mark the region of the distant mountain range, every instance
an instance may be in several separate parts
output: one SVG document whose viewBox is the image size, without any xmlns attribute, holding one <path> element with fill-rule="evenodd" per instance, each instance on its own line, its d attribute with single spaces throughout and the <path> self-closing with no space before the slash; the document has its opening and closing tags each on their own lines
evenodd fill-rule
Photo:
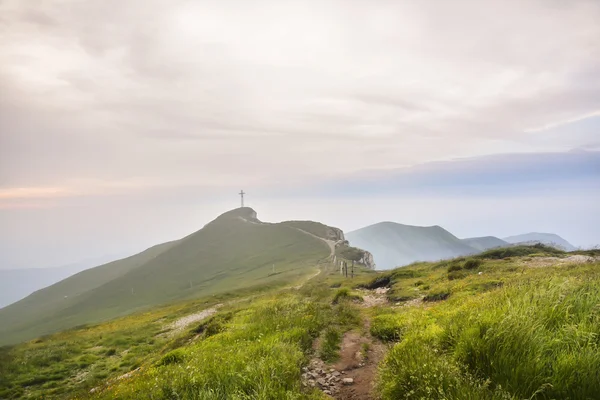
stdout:
<svg viewBox="0 0 600 400">
<path fill-rule="evenodd" d="M 492 236 L 478 237 L 460 239 L 441 227 L 437 226 L 426 227 L 406 225 L 392 222 L 382 222 L 345 234 L 352 246 L 359 247 L 373 254 L 374 261 L 378 269 L 387 269 L 410 264 L 417 261 L 432 261 L 474 254 L 493 248 L 524 244 L 541 243 L 553 246 L 568 251 L 576 250 L 574 246 L 556 234 L 542 233 L 532 233 L 510 237 L 502 239 Z"/>
<path fill-rule="evenodd" d="M 57 267 L 37 268 L 5 269 L 0 269 L 0 308 L 4 307 L 23 298 L 37 290 L 41 289 L 57 282 L 79 272 L 103 263 L 120 258 L 119 256 L 105 256 Z"/>
<path fill-rule="evenodd" d="M 340 230 L 316 223 L 297 221 L 272 224 L 259 222 L 253 209 L 240 208 L 223 214 L 196 232 L 182 239 L 158 245 L 136 255 L 83 271 L 52 285 L 0 310 L 0 345 L 20 341 L 83 324 L 114 318 L 140 309 L 192 297 L 211 295 L 246 288 L 290 282 L 311 273 L 319 262 L 330 256 L 333 250 L 331 243 L 339 235 L 343 236 Z"/>
<path fill-rule="evenodd" d="M 509 243 L 514 244 L 521 243 L 526 244 L 537 243 L 541 243 L 553 246 L 561 249 L 567 251 L 573 251 L 577 248 L 561 237 L 555 234 L 551 233 L 537 233 L 533 232 L 533 233 L 522 234 L 503 238 L 503 240 Z"/>
<path fill-rule="evenodd" d="M 436 260 L 455 257 L 458 255 L 474 253 L 474 249 L 446 230 L 439 226 L 424 227 L 407 225 L 391 222 L 382 222 L 346 234 L 346 238 L 352 246 L 358 247 L 366 250 L 373 254 L 374 260 L 378 269 L 387 269 L 397 266 L 406 265 L 416 261 Z"/>
</svg>

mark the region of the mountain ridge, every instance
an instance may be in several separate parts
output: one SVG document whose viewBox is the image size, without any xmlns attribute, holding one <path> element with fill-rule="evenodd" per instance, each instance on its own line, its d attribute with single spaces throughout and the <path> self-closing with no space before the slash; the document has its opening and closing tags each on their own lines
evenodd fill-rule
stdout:
<svg viewBox="0 0 600 400">
<path fill-rule="evenodd" d="M 292 281 L 310 273 L 320 261 L 330 257 L 331 251 L 324 239 L 283 223 L 263 223 L 257 219 L 257 213 L 251 208 L 239 208 L 223 213 L 199 230 L 181 239 L 154 246 L 137 255 L 83 271 L 37 292 L 0 310 L 0 343 L 14 342 L 82 324 L 104 320 L 124 315 L 141 309 L 187 298 L 222 293 L 248 287 Z"/>
<path fill-rule="evenodd" d="M 463 255 L 475 253 L 478 251 L 464 243 L 458 238 L 440 226 L 436 225 L 426 227 L 401 224 L 389 221 L 384 221 L 347 233 L 346 237 L 352 246 L 359 247 L 372 253 L 376 264 L 379 268 L 386 269 L 408 264 L 418 261 L 433 261 L 441 259 L 454 257 L 458 254 Z"/>
</svg>

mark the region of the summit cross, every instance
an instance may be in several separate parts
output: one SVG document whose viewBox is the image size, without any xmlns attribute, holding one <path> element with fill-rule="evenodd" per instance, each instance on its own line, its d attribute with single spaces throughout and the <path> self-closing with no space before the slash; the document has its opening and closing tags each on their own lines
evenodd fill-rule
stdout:
<svg viewBox="0 0 600 400">
<path fill-rule="evenodd" d="M 241 197 L 241 206 L 243 209 L 244 205 L 244 195 L 246 194 L 242 189 L 241 192 L 239 194 Z"/>
</svg>

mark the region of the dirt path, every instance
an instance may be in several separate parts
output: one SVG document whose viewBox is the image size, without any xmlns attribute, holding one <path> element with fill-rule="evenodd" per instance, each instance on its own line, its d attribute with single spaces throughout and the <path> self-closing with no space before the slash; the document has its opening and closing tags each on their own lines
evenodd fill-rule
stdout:
<svg viewBox="0 0 600 400">
<path fill-rule="evenodd" d="M 370 321 L 366 320 L 363 329 L 363 333 L 352 331 L 345 333 L 342 340 L 339 359 L 334 365 L 328 365 L 317 357 L 313 358 L 303 370 L 302 380 L 305 387 L 316 387 L 331 398 L 341 400 L 376 400 L 374 385 L 378 366 L 387 350 L 385 345 L 371 337 L 369 333 Z M 320 346 L 317 339 L 313 345 L 313 350 L 317 351 Z"/>
<path fill-rule="evenodd" d="M 204 310 L 197 313 L 191 314 L 178 319 L 169 325 L 170 330 L 169 335 L 173 335 L 182 331 L 189 325 L 202 320 L 215 314 L 217 311 L 224 304 L 218 304 L 213 307 Z"/>
<path fill-rule="evenodd" d="M 374 384 L 378 365 L 385 354 L 387 348 L 381 343 L 373 339 L 369 334 L 362 336 L 356 332 L 349 332 L 344 335 L 341 347 L 340 355 L 340 359 L 334 366 L 335 369 L 342 372 L 344 378 L 353 380 L 351 384 L 342 384 L 339 392 L 333 397 L 342 400 L 370 400 L 375 399 L 374 392 Z M 368 320 L 365 329 L 368 333 L 369 327 Z"/>
<path fill-rule="evenodd" d="M 331 240 L 329 240 L 313 234 L 302 229 L 295 227 L 291 227 L 294 229 L 311 236 L 324 242 L 329 246 L 330 250 L 330 256 L 328 257 L 332 258 L 335 254 L 335 242 Z"/>
</svg>

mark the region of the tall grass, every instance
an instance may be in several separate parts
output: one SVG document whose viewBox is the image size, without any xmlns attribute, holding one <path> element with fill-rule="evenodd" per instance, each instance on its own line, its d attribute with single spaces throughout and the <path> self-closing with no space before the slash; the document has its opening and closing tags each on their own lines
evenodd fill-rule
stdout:
<svg viewBox="0 0 600 400">
<path fill-rule="evenodd" d="M 262 300 L 248 307 L 239 309 L 221 331 L 192 345 L 179 349 L 174 362 L 163 363 L 150 367 L 128 381 L 124 381 L 102 392 L 98 397 L 104 399 L 137 399 L 141 398 L 164 399 L 299 399 L 312 398 L 319 394 L 302 391 L 300 381 L 301 367 L 307 362 L 305 354 L 311 347 L 313 340 L 329 322 L 336 319 L 330 306 L 291 295 L 281 295 L 274 298 Z"/>
<path fill-rule="evenodd" d="M 425 309 L 412 309 L 395 318 L 381 318 L 382 327 L 377 326 L 377 317 L 371 331 L 402 332 L 402 341 L 391 350 L 382 366 L 379 381 L 379 389 L 383 399 L 414 398 L 445 399 L 451 398 L 488 399 L 504 398 L 525 399 L 595 399 L 600 391 L 600 269 L 596 266 L 569 267 L 562 270 L 552 269 L 468 300 L 446 301 Z"/>
</svg>

